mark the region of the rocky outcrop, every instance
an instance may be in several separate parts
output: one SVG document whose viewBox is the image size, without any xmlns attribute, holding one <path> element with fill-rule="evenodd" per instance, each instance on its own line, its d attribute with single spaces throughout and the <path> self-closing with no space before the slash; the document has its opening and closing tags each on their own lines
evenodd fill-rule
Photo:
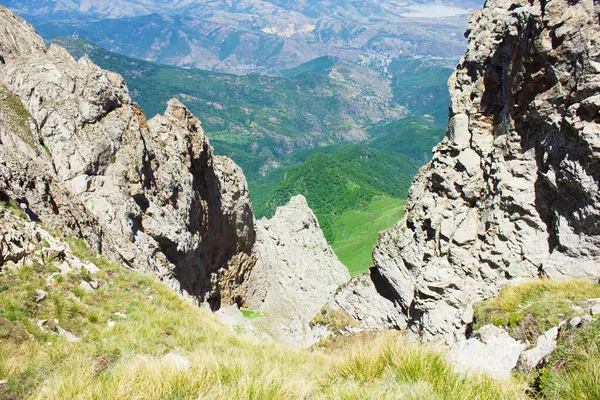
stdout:
<svg viewBox="0 0 600 400">
<path fill-rule="evenodd" d="M 0 109 L 0 195 L 20 202 L 33 219 L 83 238 L 99 251 L 130 267 L 151 272 L 177 289 L 217 309 L 222 301 L 235 302 L 229 270 L 250 269 L 253 264 L 252 248 L 255 238 L 252 212 L 245 179 L 240 169 L 229 160 L 215 156 L 198 120 L 177 100 L 170 101 L 164 115 L 146 121 L 138 106 L 132 103 L 125 83 L 119 75 L 102 70 L 85 58 L 76 61 L 63 49 L 53 44 L 48 50 L 30 26 L 0 6 L 0 35 L 0 95 L 3 99 Z M 237 281 L 244 275 L 235 273 Z"/>
<path fill-rule="evenodd" d="M 520 356 L 528 346 L 524 343 L 520 342 L 511 337 L 504 329 L 491 325 L 487 325 L 477 330 L 471 338 L 454 343 L 449 350 L 447 356 L 457 369 L 466 372 L 484 373 L 496 379 L 507 379 L 511 376 L 511 372 L 516 366 Z"/>
<path fill-rule="evenodd" d="M 537 340 L 535 347 L 521 353 L 516 367 L 520 370 L 529 371 L 542 366 L 546 358 L 552 354 L 556 350 L 560 327 L 553 327 L 540 336 Z"/>
<path fill-rule="evenodd" d="M 291 345 L 306 346 L 318 341 L 320 332 L 313 332 L 309 323 L 325 303 L 332 298 L 338 287 L 347 282 L 350 278 L 347 268 L 338 260 L 326 240 L 321 230 L 316 217 L 309 207 L 304 197 L 300 195 L 292 198 L 286 206 L 279 207 L 272 219 L 257 221 L 257 238 L 254 250 L 257 260 L 252 272 L 244 286 L 245 296 L 243 306 L 252 310 L 264 312 L 270 318 L 270 329 L 275 337 Z"/>
<path fill-rule="evenodd" d="M 337 289 L 335 295 L 325 306 L 324 313 L 337 313 L 342 312 L 351 319 L 352 323 L 343 329 L 351 333 L 363 331 L 372 331 L 393 329 L 400 330 L 406 327 L 406 318 L 401 309 L 395 305 L 393 299 L 389 299 L 383 296 L 377 291 L 377 286 L 373 283 L 378 281 L 371 277 L 372 272 L 368 272 L 355 277 Z"/>
<path fill-rule="evenodd" d="M 23 35 L 23 31 L 25 27 L 26 23 L 21 19 L 4 8 L 0 8 L 0 13 L 2 20 L 2 25 L 0 28 L 0 64 L 6 64 L 6 62 L 19 57 L 24 56 L 43 53 L 45 50 L 45 46 L 42 40 L 36 35 Z M 27 28 L 30 32 L 34 29 L 27 24 Z"/>
<path fill-rule="evenodd" d="M 426 340 L 438 338 L 451 342 L 464 335 L 465 325 L 472 320 L 471 303 L 494 295 L 509 280 L 526 277 L 561 278 L 567 276 L 600 278 L 600 136 L 600 31 L 598 27 L 599 4 L 591 0 L 518 0 L 512 1 L 488 0 L 482 11 L 471 14 L 468 32 L 469 48 L 449 82 L 452 99 L 447 137 L 435 149 L 432 161 L 419 172 L 411 188 L 404 219 L 392 229 L 382 234 L 374 253 L 374 264 L 389 293 L 407 316 L 410 330 Z"/>
</svg>

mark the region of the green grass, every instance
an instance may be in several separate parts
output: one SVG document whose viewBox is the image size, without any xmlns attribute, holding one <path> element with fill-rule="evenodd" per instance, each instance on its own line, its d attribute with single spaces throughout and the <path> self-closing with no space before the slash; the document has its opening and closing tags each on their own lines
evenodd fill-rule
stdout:
<svg viewBox="0 0 600 400">
<path fill-rule="evenodd" d="M 548 366 L 541 371 L 539 379 L 540 393 L 543 397 L 550 399 L 577 400 L 589 400 L 600 399 L 600 321 L 595 321 L 579 330 L 566 329 L 562 331 L 559 340 L 559 345 L 555 353 L 551 356 Z"/>
<path fill-rule="evenodd" d="M 475 305 L 475 315 L 476 327 L 491 324 L 507 327 L 512 336 L 522 340 L 534 341 L 541 333 L 579 313 L 572 307 L 587 299 L 600 297 L 600 284 L 581 279 L 565 281 L 539 280 L 513 286 L 505 286 L 496 298 L 481 302 Z"/>
<path fill-rule="evenodd" d="M 37 139 L 31 130 L 29 124 L 29 120 L 31 116 L 18 97 L 12 93 L 2 84 L 0 84 L 0 98 L 5 97 L 5 100 L 0 101 L 0 117 L 5 120 L 7 126 L 10 126 L 14 134 L 30 147 L 38 152 L 38 143 Z"/>
<path fill-rule="evenodd" d="M 475 315 L 477 326 L 490 323 L 508 327 L 509 333 L 518 339 L 533 342 L 546 330 L 575 315 L 583 315 L 589 312 L 584 300 L 600 297 L 600 285 L 583 279 L 574 279 L 567 281 L 557 281 L 543 280 L 505 287 L 496 298 L 475 305 Z M 600 321 L 596 320 L 578 328 L 573 328 L 567 325 L 561 327 L 557 343 L 557 349 L 549 358 L 545 366 L 537 371 L 519 374 L 519 378 L 530 385 L 532 395 L 537 399 L 600 400 Z M 585 306 L 578 311 L 573 306 Z"/>
<path fill-rule="evenodd" d="M 337 335 L 345 333 L 349 327 L 357 326 L 357 321 L 348 315 L 348 313 L 343 310 L 339 309 L 332 310 L 324 306 L 310 322 L 311 327 L 318 326 L 323 326 L 328 327 L 329 331 Z"/>
<path fill-rule="evenodd" d="M 15 271 L 5 271 L 0 274 L 0 287 L 4 288 L 0 301 L 0 379 L 8 382 L 0 391 L 1 399 L 243 399 L 371 399 L 394 398 L 419 399 L 524 399 L 523 388 L 511 381 L 498 383 L 488 378 L 458 374 L 452 370 L 441 355 L 435 351 L 406 343 L 397 333 L 339 341 L 336 346 L 310 350 L 291 349 L 272 344 L 262 344 L 232 331 L 218 323 L 210 313 L 191 304 L 153 278 L 122 268 L 95 255 L 78 240 L 68 240 L 74 252 L 97 263 L 102 272 L 95 276 L 101 287 L 92 293 L 79 293 L 75 289 L 83 277 L 78 271 L 48 286 L 49 265 L 30 265 Z M 48 319 L 47 326 L 57 324 L 83 340 L 69 344 L 64 337 L 40 330 L 35 320 Z M 187 357 L 191 364 L 189 370 L 177 370 L 162 360 L 169 351 Z M 35 303 L 35 292 L 40 288 L 50 293 L 41 303 Z M 126 320 L 114 315 L 118 312 L 126 314 Z M 117 323 L 112 329 L 106 323 L 111 320 Z"/>
<path fill-rule="evenodd" d="M 402 218 L 403 214 L 405 201 L 400 199 L 381 196 L 375 197 L 364 211 L 347 211 L 336 217 L 333 223 L 333 229 L 336 235 L 332 248 L 340 260 L 348 269 L 352 276 L 358 275 L 372 266 L 372 251 L 378 239 L 379 232 L 390 228 Z"/>
<path fill-rule="evenodd" d="M 421 346 L 405 344 L 401 341 L 391 342 L 392 337 L 382 341 L 370 339 L 379 346 L 359 345 L 344 349 L 346 356 L 335 364 L 335 369 L 329 373 L 324 388 L 325 398 L 342 399 L 420 399 L 424 400 L 435 399 L 454 399 L 458 400 L 477 399 L 525 399 L 522 388 L 509 381 L 503 383 L 481 376 L 468 376 L 455 373 L 441 354 Z"/>
<path fill-rule="evenodd" d="M 335 222 L 344 212 L 367 210 L 374 197 L 383 196 L 405 198 L 413 176 L 417 170 L 417 165 L 405 155 L 369 148 L 361 145 L 338 146 L 332 153 L 316 153 L 298 166 L 277 169 L 259 180 L 250 183 L 250 187 L 255 213 L 259 218 L 264 216 L 269 217 L 273 215 L 277 207 L 286 204 L 293 195 L 301 194 L 305 196 L 309 205 L 319 219 L 320 226 L 331 245 L 341 236 L 335 230 Z"/>
<path fill-rule="evenodd" d="M 23 219 L 27 219 L 27 215 L 15 201 L 11 199 L 12 200 L 6 201 L 0 201 L 0 210 L 7 211 L 16 216 Z"/>
<path fill-rule="evenodd" d="M 259 317 L 264 316 L 264 313 L 257 311 L 242 309 L 241 312 L 244 317 L 250 319 L 254 319 Z"/>
</svg>

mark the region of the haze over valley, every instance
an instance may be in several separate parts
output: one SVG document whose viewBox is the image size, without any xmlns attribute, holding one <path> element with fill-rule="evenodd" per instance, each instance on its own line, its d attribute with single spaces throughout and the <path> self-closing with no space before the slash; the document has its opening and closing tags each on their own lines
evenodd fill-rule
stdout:
<svg viewBox="0 0 600 400">
<path fill-rule="evenodd" d="M 172 65 L 244 74 L 250 72 L 273 73 L 294 67 L 322 56 L 333 56 L 385 70 L 391 61 L 397 56 L 423 56 L 451 60 L 450 65 L 464 52 L 465 44 L 464 34 L 467 14 L 481 5 L 481 0 L 427 1 L 397 1 L 393 0 L 361 1 L 350 0 L 326 1 L 276 1 L 255 0 L 233 1 L 169 1 L 160 3 L 149 1 L 41 1 L 6 0 L 1 3 L 28 19 L 47 41 L 59 36 L 77 36 L 91 41 L 108 50 L 141 59 Z"/>
</svg>

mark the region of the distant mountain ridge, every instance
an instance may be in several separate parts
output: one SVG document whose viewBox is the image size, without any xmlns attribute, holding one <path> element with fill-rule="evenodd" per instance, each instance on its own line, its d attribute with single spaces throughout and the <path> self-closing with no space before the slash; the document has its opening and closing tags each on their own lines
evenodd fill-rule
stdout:
<svg viewBox="0 0 600 400">
<path fill-rule="evenodd" d="M 332 55 L 351 61 L 362 61 L 369 65 L 384 69 L 397 56 L 416 55 L 457 60 L 464 51 L 465 41 L 463 35 L 467 14 L 481 4 L 481 0 L 463 0 L 436 2 L 410 1 L 400 3 L 390 0 L 382 0 L 365 3 L 353 0 L 321 1 L 267 1 L 255 0 L 233 1 L 220 0 L 204 2 L 192 1 L 137 1 L 111 2 L 102 0 L 88 1 L 72 1 L 4 0 L 0 3 L 27 18 L 47 40 L 60 36 L 76 35 L 96 43 L 109 50 L 141 59 L 179 66 L 238 73 L 259 72 L 272 73 L 297 66 L 320 56 Z"/>
<path fill-rule="evenodd" d="M 296 149 L 316 148 L 332 144 L 355 143 L 386 135 L 395 129 L 396 123 L 411 113 L 418 115 L 427 112 L 438 116 L 434 124 L 440 125 L 445 122 L 448 97 L 447 91 L 435 99 L 445 103 L 440 106 L 427 99 L 412 99 L 409 109 L 401 104 L 413 98 L 408 89 L 406 98 L 392 87 L 393 80 L 371 69 L 333 57 L 322 57 L 281 73 L 285 77 L 274 77 L 258 75 L 239 76 L 198 70 L 189 70 L 151 63 L 108 52 L 95 44 L 80 39 L 58 38 L 54 42 L 65 48 L 76 58 L 86 56 L 102 67 L 122 74 L 130 88 L 133 99 L 150 115 L 162 113 L 169 98 L 176 97 L 187 105 L 196 115 L 202 116 L 203 124 L 217 150 L 239 162 L 250 181 L 283 163 L 285 158 Z M 418 93 L 418 86 L 432 86 L 442 91 L 451 72 L 442 65 L 416 59 L 409 62 L 413 69 L 399 70 L 395 81 L 412 82 Z M 437 71 L 435 79 L 431 79 L 429 71 Z M 428 142 L 428 151 L 438 142 Z M 426 74 L 420 84 L 421 71 Z"/>
<path fill-rule="evenodd" d="M 317 2 L 308 0 L 246 0 L 242 1 L 220 0 L 203 1 L 191 0 L 173 0 L 160 2 L 151 0 L 126 0 L 117 2 L 106 0 L 96 0 L 92 1 L 80 0 L 11 0 L 4 2 L 10 7 L 31 15 L 49 14 L 53 15 L 76 14 L 99 18 L 116 18 L 140 16 L 155 13 L 173 15 L 185 13 L 194 16 L 204 15 L 217 10 L 225 10 L 235 13 L 265 16 L 277 11 L 286 11 L 299 14 L 307 18 L 315 18 L 325 15 L 338 19 L 362 17 L 366 19 L 381 16 L 385 13 L 390 13 L 394 16 L 411 15 L 422 6 L 441 5 L 456 9 L 441 15 L 456 13 L 476 7 L 482 2 L 475 0 L 433 1 L 422 0 L 398 2 L 383 0 L 367 2 L 355 0 L 326 0 Z"/>
</svg>

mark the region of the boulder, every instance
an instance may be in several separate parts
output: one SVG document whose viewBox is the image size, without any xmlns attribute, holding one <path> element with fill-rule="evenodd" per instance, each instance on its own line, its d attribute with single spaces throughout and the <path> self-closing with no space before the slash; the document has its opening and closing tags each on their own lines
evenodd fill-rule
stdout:
<svg viewBox="0 0 600 400">
<path fill-rule="evenodd" d="M 455 367 L 458 371 L 467 372 L 484 373 L 496 379 L 508 379 L 513 369 L 516 365 L 522 351 L 526 349 L 527 345 L 512 338 L 504 329 L 491 325 L 487 325 L 476 331 L 470 339 L 457 342 L 452 345 L 449 350 L 447 355 L 449 360 Z"/>
<path fill-rule="evenodd" d="M 48 293 L 43 290 L 39 289 L 37 290 L 36 291 L 36 297 L 35 299 L 36 303 L 39 303 L 47 297 Z"/>
<path fill-rule="evenodd" d="M 576 329 L 582 326 L 583 322 L 582 318 L 578 316 L 576 316 L 569 320 L 568 324 L 570 328 Z"/>
<path fill-rule="evenodd" d="M 64 336 L 67 341 L 68 342 L 72 343 L 76 343 L 81 341 L 81 338 L 77 337 L 71 333 L 62 328 L 56 325 L 56 329 L 59 335 Z"/>
<path fill-rule="evenodd" d="M 100 269 L 94 264 L 90 262 L 84 262 L 82 266 L 87 272 L 93 275 L 94 275 L 100 272 Z"/>
<path fill-rule="evenodd" d="M 78 287 L 86 293 L 94 293 L 94 289 L 91 284 L 86 281 L 81 281 L 81 282 Z"/>
<path fill-rule="evenodd" d="M 559 327 L 554 327 L 547 331 L 537 339 L 535 347 L 521 353 L 517 366 L 517 369 L 524 371 L 532 370 L 543 366 L 547 357 L 551 355 L 557 349 L 557 342 L 559 331 Z"/>
<path fill-rule="evenodd" d="M 594 300 L 589 300 L 590 306 L 590 315 L 593 316 L 600 315 L 600 299 L 592 299 Z"/>
<path fill-rule="evenodd" d="M 343 285 L 336 291 L 335 295 L 325 306 L 325 311 L 342 311 L 348 315 L 353 321 L 352 325 L 344 328 L 349 332 L 368 331 L 392 329 L 402 329 L 406 327 L 406 318 L 399 307 L 396 307 L 392 301 L 380 295 L 377 291 L 370 272 L 366 272 L 353 278 L 347 283 Z"/>
</svg>

